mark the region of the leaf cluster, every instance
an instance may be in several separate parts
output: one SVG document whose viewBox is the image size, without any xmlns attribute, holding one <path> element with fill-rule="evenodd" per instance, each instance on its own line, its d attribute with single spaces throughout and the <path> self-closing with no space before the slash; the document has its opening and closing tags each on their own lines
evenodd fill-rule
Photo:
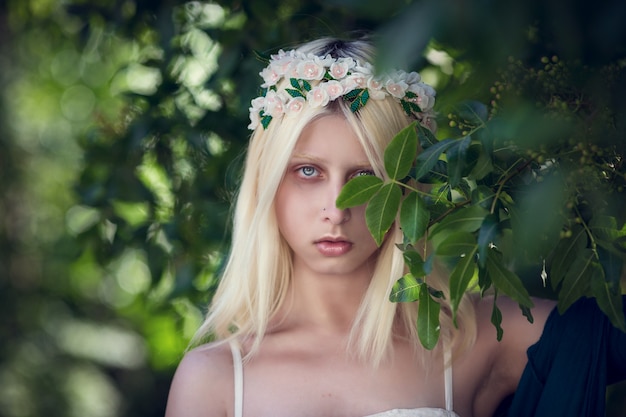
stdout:
<svg viewBox="0 0 626 417">
<path fill-rule="evenodd" d="M 440 304 L 446 293 L 454 322 L 461 299 L 468 292 L 493 295 L 492 322 L 500 339 L 503 333 L 497 299 L 498 295 L 506 295 L 518 303 L 523 314 L 532 322 L 532 295 L 556 297 L 561 313 L 580 297 L 594 297 L 600 307 L 617 327 L 626 330 L 622 309 L 620 278 L 626 258 L 626 230 L 623 212 L 613 209 L 623 201 L 624 169 L 621 156 L 614 147 L 605 147 L 602 153 L 596 145 L 595 162 L 573 168 L 573 158 L 579 158 L 580 146 L 570 140 L 574 121 L 565 124 L 560 118 L 547 118 L 535 111 L 524 113 L 518 105 L 514 114 L 501 115 L 480 102 L 470 101 L 459 104 L 449 116 L 451 129 L 457 136 L 438 139 L 429 131 L 415 122 L 397 134 L 385 150 L 384 159 L 386 178 L 358 177 L 347 183 L 337 201 L 337 206 L 346 208 L 366 203 L 366 223 L 378 245 L 396 221 L 403 232 L 404 242 L 398 247 L 403 253 L 408 272 L 397 281 L 389 298 L 395 302 L 418 302 L 418 332 L 424 347 L 433 348 L 438 341 Z M 449 267 L 449 286 L 442 291 L 429 281 L 435 261 Z M 534 130 L 552 138 L 537 145 L 524 141 L 526 134 L 518 130 L 521 123 L 532 123 L 541 127 Z M 541 281 L 541 290 L 532 290 Z"/>
</svg>

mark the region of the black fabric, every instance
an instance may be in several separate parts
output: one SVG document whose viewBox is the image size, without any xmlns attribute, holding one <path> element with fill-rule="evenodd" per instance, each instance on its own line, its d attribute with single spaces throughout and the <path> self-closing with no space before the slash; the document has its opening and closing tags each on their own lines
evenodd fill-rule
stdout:
<svg viewBox="0 0 626 417">
<path fill-rule="evenodd" d="M 578 416 L 601 417 L 605 415 L 606 385 L 626 379 L 626 333 L 614 327 L 598 307 L 594 299 L 581 299 L 573 305 L 561 316 L 556 309 L 549 316 L 540 340 L 528 349 L 528 362 L 507 413 L 501 414 L 510 417 L 539 417 Z M 624 313 L 626 317 L 626 295 L 623 299 Z"/>
</svg>

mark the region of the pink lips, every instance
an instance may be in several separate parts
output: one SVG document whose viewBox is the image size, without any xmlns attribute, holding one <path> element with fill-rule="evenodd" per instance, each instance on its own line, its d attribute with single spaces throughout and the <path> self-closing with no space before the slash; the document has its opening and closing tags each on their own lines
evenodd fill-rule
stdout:
<svg viewBox="0 0 626 417">
<path fill-rule="evenodd" d="M 352 243 L 344 239 L 340 238 L 323 238 L 314 242 L 318 250 L 322 255 L 331 257 L 335 256 L 339 256 L 344 254 L 351 250 L 352 246 Z"/>
</svg>

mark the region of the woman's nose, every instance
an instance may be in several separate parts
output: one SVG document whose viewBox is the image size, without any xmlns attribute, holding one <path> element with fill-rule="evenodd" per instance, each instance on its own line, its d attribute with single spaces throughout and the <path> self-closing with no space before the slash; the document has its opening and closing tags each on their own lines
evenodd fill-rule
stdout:
<svg viewBox="0 0 626 417">
<path fill-rule="evenodd" d="M 344 210 L 337 208 L 334 204 L 328 207 L 324 207 L 322 210 L 322 213 L 324 220 L 329 222 L 334 225 L 338 225 L 342 224 L 346 222 L 350 219 L 350 209 L 344 209 Z"/>
<path fill-rule="evenodd" d="M 350 209 L 339 209 L 336 205 L 336 201 L 343 186 L 343 183 L 336 186 L 330 188 L 328 198 L 325 199 L 325 203 L 322 208 L 322 214 L 325 221 L 329 221 L 331 224 L 338 225 L 344 223 L 350 219 Z"/>
</svg>

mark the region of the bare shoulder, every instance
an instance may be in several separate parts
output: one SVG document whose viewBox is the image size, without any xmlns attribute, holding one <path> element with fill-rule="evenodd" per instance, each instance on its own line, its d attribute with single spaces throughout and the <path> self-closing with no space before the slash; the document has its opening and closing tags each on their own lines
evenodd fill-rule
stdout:
<svg viewBox="0 0 626 417">
<path fill-rule="evenodd" d="M 532 316 L 532 322 L 523 314 L 517 302 L 507 297 L 498 297 L 497 305 L 502 314 L 502 323 L 503 335 L 501 341 L 497 341 L 495 328 L 491 322 L 491 318 L 493 306 L 493 298 L 485 298 L 477 303 L 477 319 L 478 325 L 483 331 L 478 333 L 485 334 L 492 339 L 490 344 L 493 348 L 495 365 L 497 369 L 506 370 L 506 377 L 516 384 L 527 361 L 526 351 L 532 345 L 538 341 L 542 333 L 547 319 L 550 313 L 556 305 L 555 301 L 537 298 L 533 298 L 534 305 L 531 310 Z M 488 332 L 486 327 L 492 327 Z"/>
<path fill-rule="evenodd" d="M 227 343 L 220 342 L 200 346 L 186 353 L 177 368 L 170 389 L 165 417 L 223 417 L 228 415 L 234 401 L 233 384 L 233 364 L 231 350 Z"/>
<path fill-rule="evenodd" d="M 485 335 L 490 338 L 495 342 L 499 349 L 511 349 L 524 351 L 538 340 L 542 334 L 545 323 L 549 315 L 557 303 L 551 300 L 535 298 L 532 299 L 534 305 L 531 310 L 532 316 L 532 323 L 527 317 L 523 315 L 518 303 L 507 297 L 501 296 L 497 298 L 496 304 L 502 315 L 502 321 L 501 326 L 503 330 L 503 334 L 502 341 L 497 342 L 495 328 L 491 321 L 494 301 L 492 297 L 486 297 L 476 301 L 476 317 L 479 330 L 479 334 Z"/>
<path fill-rule="evenodd" d="M 527 362 L 526 350 L 540 339 L 546 321 L 556 302 L 547 300 L 533 299 L 534 306 L 531 311 L 533 318 L 532 323 L 523 315 L 518 303 L 508 297 L 500 296 L 496 299 L 496 304 L 502 315 L 501 326 L 503 330 L 502 340 L 498 341 L 496 329 L 492 322 L 492 315 L 494 303 L 493 297 L 478 297 L 474 299 L 477 330 L 477 340 L 472 350 L 471 361 L 473 366 L 479 366 L 478 370 L 473 370 L 474 375 L 480 372 L 482 382 L 473 394 L 472 401 L 468 401 L 468 407 L 473 415 L 492 415 L 500 402 L 510 394 L 515 391 Z M 484 358 L 483 362 L 477 359 Z"/>
</svg>

